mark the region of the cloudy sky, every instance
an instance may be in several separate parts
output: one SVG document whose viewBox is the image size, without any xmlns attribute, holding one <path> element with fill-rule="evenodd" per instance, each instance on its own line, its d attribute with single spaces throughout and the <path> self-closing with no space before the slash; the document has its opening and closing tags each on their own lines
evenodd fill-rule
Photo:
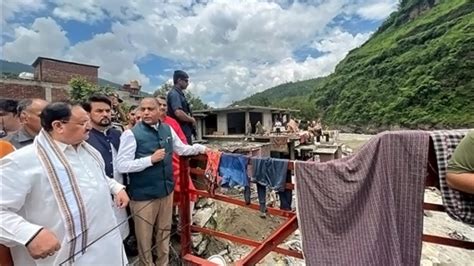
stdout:
<svg viewBox="0 0 474 266">
<path fill-rule="evenodd" d="M 212 106 L 221 107 L 260 91 L 287 82 L 313 78 L 331 73 L 338 62 L 352 49 L 364 43 L 390 13 L 397 9 L 398 0 L 277 0 L 273 1 L 255 0 L 239 1 L 233 0 L 82 0 L 2 0 L 1 33 L 0 54 L 5 60 L 30 64 L 39 56 L 50 57 L 100 66 L 99 76 L 121 84 L 133 79 L 139 79 L 145 91 L 152 92 L 162 84 L 170 80 L 174 69 L 183 69 L 189 73 L 191 81 L 190 90 Z"/>
</svg>

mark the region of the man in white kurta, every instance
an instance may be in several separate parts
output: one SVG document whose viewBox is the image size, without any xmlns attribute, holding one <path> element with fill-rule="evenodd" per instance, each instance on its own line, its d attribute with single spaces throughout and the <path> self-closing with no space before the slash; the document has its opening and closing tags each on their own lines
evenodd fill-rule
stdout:
<svg viewBox="0 0 474 266">
<path fill-rule="evenodd" d="M 0 183 L 0 243 L 10 247 L 15 265 L 59 265 L 63 263 L 68 266 L 71 262 L 69 259 L 70 249 L 67 239 L 65 225 L 51 186 L 34 145 L 30 145 L 11 154 L 0 160 Z M 104 171 L 97 163 L 91 153 L 86 151 L 84 141 L 72 146 L 56 139 L 55 142 L 64 155 L 71 167 L 80 191 L 86 215 L 87 233 L 87 248 L 84 253 L 75 257 L 74 265 L 127 265 L 127 260 L 123 248 L 122 242 L 112 207 L 112 194 L 128 203 L 128 198 L 123 190 L 124 186 L 112 179 L 105 177 Z M 67 121 L 53 122 L 54 131 L 65 133 L 65 138 L 73 141 L 81 138 L 80 133 L 87 137 L 90 126 L 87 114 L 81 107 L 73 106 L 71 115 Z M 36 255 L 37 259 L 33 259 L 34 248 L 38 250 L 46 250 L 47 254 Z M 50 242 L 57 240 L 59 244 L 53 251 Z"/>
</svg>

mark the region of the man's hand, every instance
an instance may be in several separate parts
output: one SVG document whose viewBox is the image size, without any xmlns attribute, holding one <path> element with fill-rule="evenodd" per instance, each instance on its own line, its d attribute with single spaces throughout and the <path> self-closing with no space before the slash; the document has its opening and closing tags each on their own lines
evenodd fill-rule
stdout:
<svg viewBox="0 0 474 266">
<path fill-rule="evenodd" d="M 154 152 L 154 153 L 151 157 L 152 164 L 153 163 L 155 163 L 160 161 L 164 159 L 165 155 L 165 149 L 159 149 Z"/>
<path fill-rule="evenodd" d="M 30 255 L 35 259 L 45 258 L 49 256 L 53 256 L 61 247 L 60 243 L 54 233 L 44 228 L 30 241 L 26 247 Z"/>
<path fill-rule="evenodd" d="M 190 122 L 195 126 L 196 125 L 196 121 L 194 117 L 190 117 Z"/>
<path fill-rule="evenodd" d="M 130 200 L 125 190 L 126 189 L 122 189 L 122 190 L 118 192 L 115 196 L 115 204 L 120 208 L 125 208 L 128 204 Z"/>
</svg>

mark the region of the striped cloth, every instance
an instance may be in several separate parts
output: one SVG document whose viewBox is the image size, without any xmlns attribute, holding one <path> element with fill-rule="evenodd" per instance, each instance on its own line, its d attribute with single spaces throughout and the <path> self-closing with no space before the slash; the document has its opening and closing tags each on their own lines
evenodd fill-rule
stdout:
<svg viewBox="0 0 474 266">
<path fill-rule="evenodd" d="M 350 157 L 324 163 L 302 162 L 295 162 L 295 172 L 298 204 L 297 209 L 302 235 L 304 256 L 307 265 L 419 265 L 421 256 L 423 220 L 423 199 L 429 147 L 429 134 L 421 131 L 382 132 L 364 145 L 359 152 Z"/>
<path fill-rule="evenodd" d="M 469 131 L 468 129 L 462 129 L 458 130 L 454 130 L 434 131 L 430 134 L 433 141 L 437 161 L 440 186 L 442 196 L 443 204 L 449 216 L 454 219 L 474 226 L 474 196 L 467 193 L 465 193 L 452 189 L 447 186 L 446 177 L 448 162 L 459 143 Z"/>
</svg>

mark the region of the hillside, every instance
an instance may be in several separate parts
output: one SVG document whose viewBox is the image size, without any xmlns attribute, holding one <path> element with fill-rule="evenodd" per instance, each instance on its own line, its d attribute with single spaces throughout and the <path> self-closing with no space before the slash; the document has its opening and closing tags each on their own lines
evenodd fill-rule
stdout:
<svg viewBox="0 0 474 266">
<path fill-rule="evenodd" d="M 321 114 L 325 123 L 365 131 L 369 129 L 377 131 L 392 127 L 415 128 L 447 128 L 474 127 L 474 116 L 472 110 L 474 99 L 474 2 L 467 0 L 402 0 L 398 11 L 393 13 L 364 45 L 351 51 L 337 66 L 334 73 L 312 84 L 308 81 L 291 83 L 293 88 L 312 86 L 314 91 L 309 95 L 305 94 L 300 95 L 301 102 L 295 102 L 295 107 L 310 104 L 316 107 L 315 115 Z M 251 102 L 256 95 L 244 100 Z M 267 97 L 272 98 L 271 92 Z M 272 101 L 269 105 L 277 104 Z"/>
<path fill-rule="evenodd" d="M 323 78 L 318 78 L 297 82 L 292 82 L 280 85 L 255 94 L 239 101 L 234 102 L 231 106 L 242 105 L 247 105 L 268 106 L 285 108 L 298 109 L 301 111 L 298 116 L 308 120 L 313 119 L 314 113 L 317 111 L 314 104 L 308 100 L 308 96 L 312 93 L 315 87 L 320 84 Z"/>
<path fill-rule="evenodd" d="M 16 62 L 11 62 L 4 60 L 0 60 L 0 64 L 1 66 L 0 70 L 3 78 L 4 77 L 13 78 L 17 78 L 19 73 L 24 72 L 34 73 L 34 68 L 30 65 L 20 63 Z M 121 85 L 104 79 L 99 78 L 99 85 L 104 86 L 109 86 L 117 89 L 122 87 Z"/>
</svg>

